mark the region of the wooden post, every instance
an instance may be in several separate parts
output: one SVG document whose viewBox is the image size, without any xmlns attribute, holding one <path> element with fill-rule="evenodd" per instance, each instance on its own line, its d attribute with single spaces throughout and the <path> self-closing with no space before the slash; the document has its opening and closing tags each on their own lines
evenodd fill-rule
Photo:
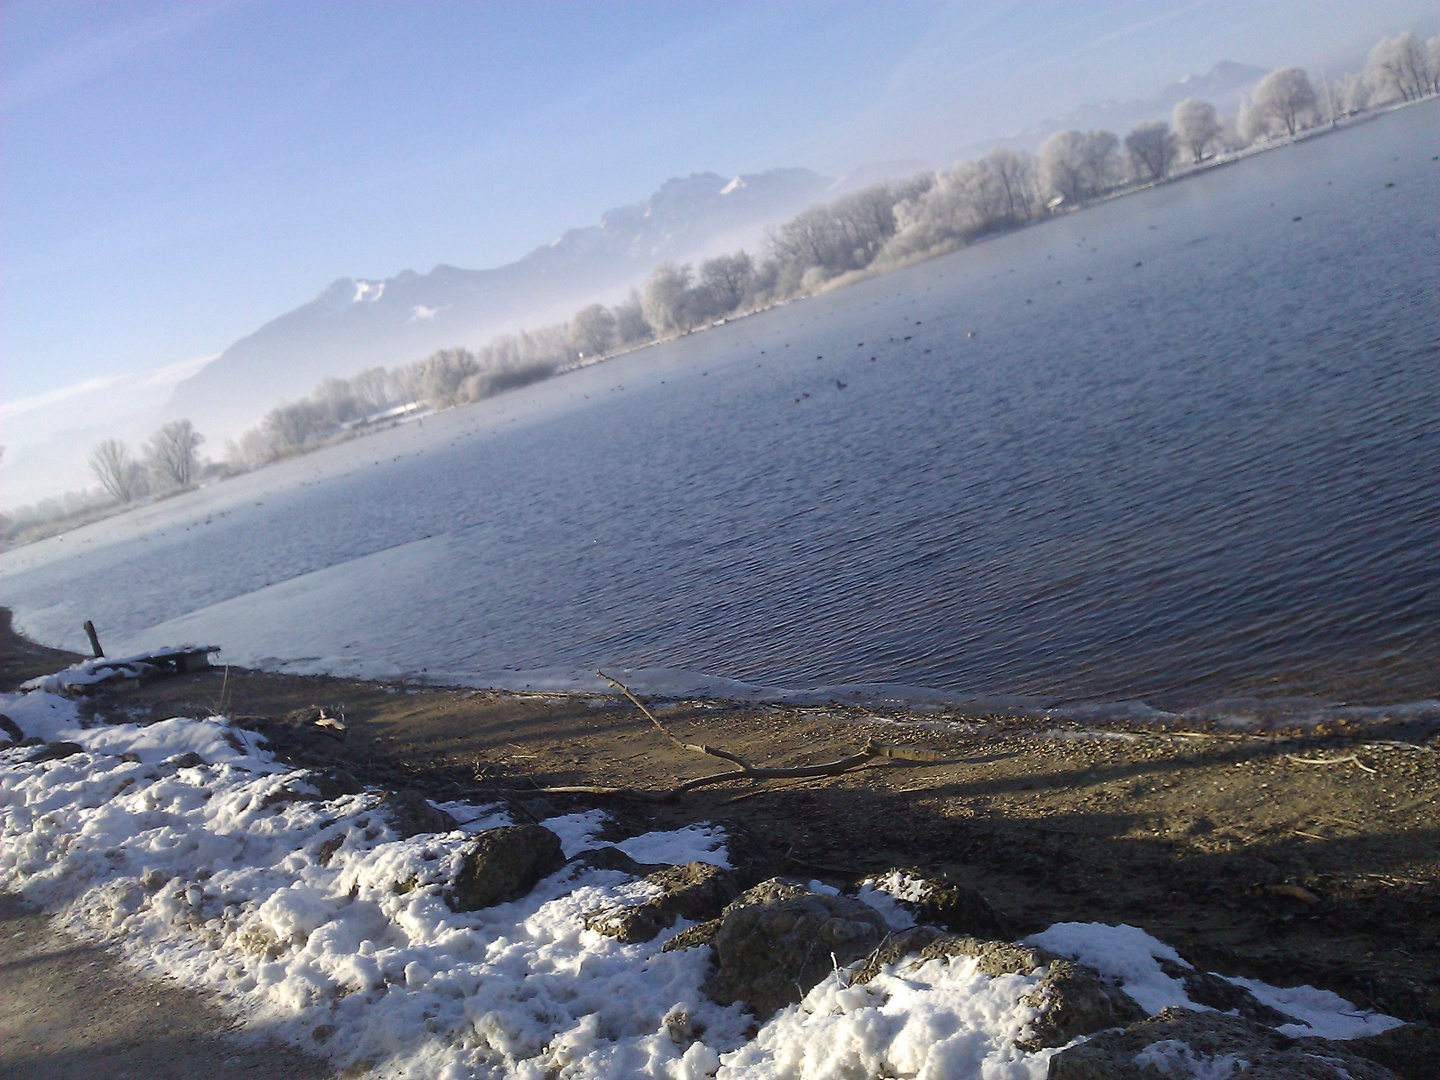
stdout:
<svg viewBox="0 0 1440 1080">
<path fill-rule="evenodd" d="M 93 651 L 94 658 L 104 658 L 104 653 L 100 644 L 96 630 L 92 621 L 88 620 L 84 623 L 83 627 L 87 634 Z"/>
</svg>

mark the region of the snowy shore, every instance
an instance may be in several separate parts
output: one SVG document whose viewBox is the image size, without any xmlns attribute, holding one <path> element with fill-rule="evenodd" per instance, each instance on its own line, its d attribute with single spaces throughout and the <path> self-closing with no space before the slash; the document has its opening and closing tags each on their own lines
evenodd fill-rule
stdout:
<svg viewBox="0 0 1440 1080">
<path fill-rule="evenodd" d="M 0 695 L 0 707 L 31 745 L 0 750 L 0 887 L 37 902 L 83 936 L 117 943 L 137 966 L 219 994 L 236 1016 L 365 1075 L 419 1077 L 853 1077 L 1044 1077 L 1060 1047 L 1022 1048 L 1043 1011 L 1033 998 L 1045 971 L 986 975 L 972 956 L 898 960 L 862 986 L 841 963 L 799 1002 L 758 1023 L 739 1003 L 721 1006 L 705 995 L 711 947 L 663 951 L 663 944 L 692 925 L 682 918 L 651 941 L 627 944 L 585 927 L 588 914 L 645 901 L 660 890 L 635 875 L 571 857 L 602 847 L 607 815 L 600 809 L 562 814 L 541 822 L 558 836 L 569 861 L 520 898 L 472 912 L 456 912 L 444 899 L 464 843 L 478 832 L 513 823 L 501 806 L 440 803 L 461 828 L 409 836 L 382 810 L 379 790 L 323 795 L 315 775 L 281 762 L 256 735 L 217 717 L 138 724 L 86 719 L 74 699 L 45 691 Z M 1064 922 L 1027 942 L 1078 961 L 1118 985 L 1150 1015 L 1168 1006 L 1202 1010 L 1171 971 L 1185 962 L 1169 946 L 1132 927 Z M 1378 1034 L 1401 1023 L 1319 990 L 1233 980 L 1284 1017 L 1279 1034 L 1346 1039 Z M 703 823 L 619 839 L 612 845 L 642 864 L 729 863 L 724 831 Z M 860 891 L 897 933 L 916 921 L 901 878 L 891 889 Z M 808 888 L 824 896 L 836 889 L 813 881 Z"/>
</svg>

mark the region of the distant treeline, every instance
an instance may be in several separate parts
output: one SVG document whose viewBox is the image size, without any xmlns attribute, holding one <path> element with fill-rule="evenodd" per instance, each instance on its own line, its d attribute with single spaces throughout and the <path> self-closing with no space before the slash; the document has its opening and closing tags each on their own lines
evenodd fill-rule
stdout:
<svg viewBox="0 0 1440 1080">
<path fill-rule="evenodd" d="M 1410 32 L 1376 43 L 1363 70 L 1316 86 L 1301 67 L 1282 68 L 1267 75 L 1235 116 L 1222 118 L 1208 101 L 1186 100 L 1176 106 L 1170 120 L 1141 124 L 1122 139 L 1110 131 L 1061 131 L 1049 137 L 1034 154 L 998 147 L 982 157 L 896 183 L 884 182 L 802 212 L 770 232 L 758 256 L 741 251 L 691 264 L 662 263 L 623 304 L 589 304 L 565 322 L 495 338 L 477 349 L 454 347 L 394 369 L 372 368 L 347 379 L 327 378 L 307 398 L 272 408 L 260 424 L 227 445 L 227 471 L 253 468 L 424 408 L 442 409 L 480 399 L 610 355 L 821 290 L 851 279 L 948 252 L 975 240 L 1199 167 L 1209 161 L 1373 108 L 1440 94 L 1440 36 L 1423 42 Z M 113 439 L 97 447 L 92 463 L 111 501 L 124 505 L 154 487 L 171 490 L 189 485 L 202 466 L 196 459 L 182 482 L 157 461 L 156 435 L 138 463 Z M 49 514 L 84 515 L 106 497 L 96 493 L 23 508 L 0 522 L 0 536 L 12 542 L 21 523 L 29 531 Z"/>
<path fill-rule="evenodd" d="M 0 516 L 0 540 L 7 546 L 28 542 L 108 516 L 115 509 L 149 497 L 162 497 L 191 488 L 206 474 L 224 470 L 201 460 L 197 450 L 204 440 L 189 420 L 176 420 L 157 429 L 135 455 L 124 441 L 111 437 L 93 447 L 89 466 L 102 487 L 81 492 L 71 492 L 22 507 L 7 516 Z"/>
<path fill-rule="evenodd" d="M 496 338 L 475 351 L 456 347 L 395 369 L 373 368 L 349 379 L 327 378 L 307 399 L 280 405 L 230 447 L 229 459 L 236 468 L 253 467 L 341 435 L 399 405 L 418 403 L 437 409 L 470 402 L 639 345 L 687 333 L 724 319 L 815 292 L 859 273 L 872 273 L 943 253 L 984 237 L 1203 165 L 1210 160 L 1381 105 L 1440 93 L 1440 37 L 1424 42 L 1407 33 L 1375 45 L 1365 70 L 1317 87 L 1298 66 L 1277 70 L 1262 80 L 1236 116 L 1222 119 L 1211 103 L 1190 99 L 1176 105 L 1171 120 L 1142 124 L 1122 139 L 1110 131 L 1061 131 L 1048 138 L 1034 155 L 997 146 L 983 157 L 897 183 L 881 183 L 803 212 L 771 231 L 758 257 L 742 251 L 689 264 L 662 263 L 627 301 L 611 307 L 592 303 L 563 323 Z"/>
</svg>

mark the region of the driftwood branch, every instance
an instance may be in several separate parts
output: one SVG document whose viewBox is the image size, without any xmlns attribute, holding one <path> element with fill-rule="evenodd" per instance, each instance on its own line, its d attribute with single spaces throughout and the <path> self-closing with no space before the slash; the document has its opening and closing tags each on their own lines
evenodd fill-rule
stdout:
<svg viewBox="0 0 1440 1080">
<path fill-rule="evenodd" d="M 528 790 L 528 794 L 576 794 L 613 796 L 658 803 L 672 801 L 692 791 L 713 785 L 742 780 L 761 781 L 835 776 L 867 765 L 881 758 L 913 764 L 945 764 L 955 760 L 937 752 L 869 741 L 857 752 L 833 761 L 814 765 L 787 767 L 765 767 L 752 765 L 736 754 L 703 744 L 684 742 L 664 727 L 655 715 L 623 684 L 598 670 L 598 675 L 615 687 L 640 710 L 662 736 L 681 749 L 734 763 L 736 768 L 688 780 L 671 788 L 657 790 L 599 785 L 572 785 L 541 787 Z"/>
<path fill-rule="evenodd" d="M 1365 772 L 1376 775 L 1377 770 L 1365 764 L 1354 754 L 1331 758 L 1305 758 L 1292 754 L 1285 754 L 1286 758 L 1291 761 L 1300 764 L 1316 766 L 1325 766 L 1352 763 Z"/>
</svg>

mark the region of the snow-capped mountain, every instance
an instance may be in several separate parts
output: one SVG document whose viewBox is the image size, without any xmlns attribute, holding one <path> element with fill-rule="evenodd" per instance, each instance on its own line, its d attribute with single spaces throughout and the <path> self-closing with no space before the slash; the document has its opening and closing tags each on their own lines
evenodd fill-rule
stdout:
<svg viewBox="0 0 1440 1080">
<path fill-rule="evenodd" d="M 374 365 L 392 366 L 417 359 L 440 347 L 479 344 L 497 333 L 565 318 L 587 302 L 619 299 L 663 260 L 690 260 L 755 243 L 765 227 L 785 219 L 822 197 L 831 180 L 805 169 L 773 169 L 759 174 L 727 177 L 708 172 L 669 180 L 646 200 L 606 212 L 597 225 L 572 230 L 510 265 L 478 271 L 439 264 L 424 275 L 408 269 L 382 281 L 338 278 L 310 302 L 283 315 L 234 344 L 175 390 L 165 414 L 190 418 L 200 430 L 222 438 L 252 424 L 282 399 L 303 395 L 325 376 L 345 376 Z"/>
</svg>

